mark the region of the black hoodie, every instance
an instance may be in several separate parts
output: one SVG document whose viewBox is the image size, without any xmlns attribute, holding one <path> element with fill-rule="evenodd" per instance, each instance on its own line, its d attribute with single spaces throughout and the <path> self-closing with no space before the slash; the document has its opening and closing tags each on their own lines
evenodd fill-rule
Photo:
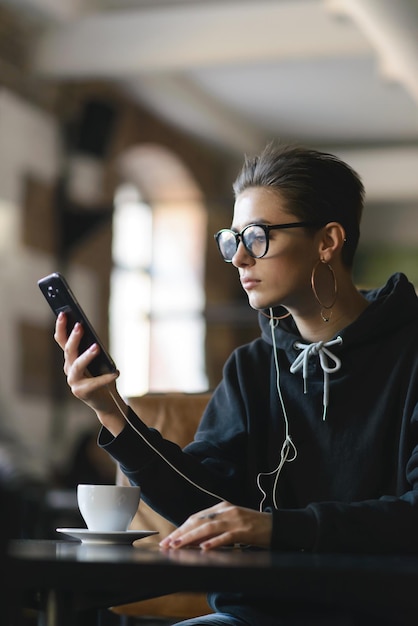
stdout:
<svg viewBox="0 0 418 626">
<path fill-rule="evenodd" d="M 224 499 L 243 506 L 273 511 L 272 549 L 353 552 L 418 552 L 418 300 L 413 286 L 403 274 L 394 274 L 381 289 L 362 293 L 371 303 L 356 321 L 341 331 L 328 348 L 331 354 L 325 362 L 332 370 L 339 359 L 341 368 L 328 374 L 328 404 L 324 420 L 324 381 L 327 376 L 320 364 L 320 355 L 313 353 L 306 361 L 306 393 L 301 369 L 292 374 L 290 368 L 303 350 L 294 344 L 304 343 L 291 319 L 280 321 L 274 329 L 282 404 L 278 393 L 270 321 L 260 314 L 261 337 L 235 350 L 225 364 L 223 379 L 216 389 L 203 417 L 194 442 L 181 451 L 177 446 L 163 440 L 157 432 L 147 429 L 131 410 L 130 417 L 134 425 L 170 463 L 204 490 L 199 489 L 177 473 L 128 426 L 115 440 L 103 429 L 99 441 L 120 463 L 132 483 L 141 485 L 144 500 L 177 525 L 182 523 L 190 514 Z M 274 489 L 275 474 L 285 436 L 284 406 L 288 422 L 288 433 L 297 451 L 293 462 L 285 462 Z M 288 458 L 295 456 L 293 447 Z"/>
</svg>

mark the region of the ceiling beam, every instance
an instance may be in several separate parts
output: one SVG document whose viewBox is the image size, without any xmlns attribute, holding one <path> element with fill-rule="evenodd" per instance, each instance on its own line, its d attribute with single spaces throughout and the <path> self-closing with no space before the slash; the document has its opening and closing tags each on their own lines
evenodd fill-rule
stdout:
<svg viewBox="0 0 418 626">
<path fill-rule="evenodd" d="M 350 16 L 366 36 L 379 55 L 382 76 L 389 80 L 394 80 L 402 84 L 418 103 L 418 33 L 416 27 L 418 16 L 418 3 L 414 0 L 325 0 L 326 5 L 333 11 Z"/>
<path fill-rule="evenodd" d="M 262 146 L 266 139 L 263 133 L 247 119 L 242 119 L 236 111 L 229 110 L 227 106 L 208 94 L 203 92 L 194 82 L 181 75 L 174 76 L 169 73 L 157 73 L 143 76 L 137 80 L 126 81 L 125 89 L 138 101 L 161 117 L 189 134 L 216 146 L 221 146 L 239 154 L 256 151 Z"/>
<path fill-rule="evenodd" d="M 308 0 L 273 2 L 269 0 L 245 1 L 226 1 L 222 3 L 203 2 L 153 8 L 95 13 L 67 22 L 44 33 L 33 56 L 34 70 L 44 76 L 65 78 L 92 77 L 110 78 L 131 76 L 152 71 L 182 71 L 192 68 L 294 58 L 328 57 L 337 55 L 356 56 L 370 54 L 370 46 L 364 36 L 348 20 L 339 20 L 339 27 L 335 28 L 336 18 L 322 4 L 321 0 Z"/>
</svg>

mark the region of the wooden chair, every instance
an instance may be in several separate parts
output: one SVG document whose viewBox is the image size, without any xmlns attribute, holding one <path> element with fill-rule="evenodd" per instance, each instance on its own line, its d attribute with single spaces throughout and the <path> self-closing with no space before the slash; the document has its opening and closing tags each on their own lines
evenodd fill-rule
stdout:
<svg viewBox="0 0 418 626">
<path fill-rule="evenodd" d="M 194 435 L 202 414 L 210 398 L 210 392 L 194 394 L 180 393 L 152 393 L 139 397 L 129 398 L 129 404 L 147 425 L 156 428 L 165 437 L 183 447 L 193 440 Z M 148 617 L 154 619 L 158 618 L 167 620 L 192 618 L 212 612 L 206 600 L 206 593 L 182 593 L 178 592 L 152 599 L 111 607 L 111 611 L 122 616 L 136 618 Z M 157 543 L 174 529 L 173 525 L 151 509 L 148 505 L 141 501 L 137 512 L 131 524 L 130 529 L 153 529 L 158 530 L 160 534 L 142 539 L 137 542 L 138 547 L 147 543 Z M 116 480 L 117 484 L 129 484 L 118 466 Z"/>
</svg>

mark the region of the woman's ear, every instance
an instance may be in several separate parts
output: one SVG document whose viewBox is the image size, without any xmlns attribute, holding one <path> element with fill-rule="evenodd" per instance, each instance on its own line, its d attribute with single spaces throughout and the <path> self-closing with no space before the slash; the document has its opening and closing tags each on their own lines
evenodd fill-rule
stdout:
<svg viewBox="0 0 418 626">
<path fill-rule="evenodd" d="M 324 262 L 328 263 L 332 260 L 336 253 L 341 250 L 346 240 L 346 235 L 345 230 L 341 224 L 337 222 L 329 222 L 321 231 L 321 238 L 319 248 L 320 259 Z"/>
</svg>

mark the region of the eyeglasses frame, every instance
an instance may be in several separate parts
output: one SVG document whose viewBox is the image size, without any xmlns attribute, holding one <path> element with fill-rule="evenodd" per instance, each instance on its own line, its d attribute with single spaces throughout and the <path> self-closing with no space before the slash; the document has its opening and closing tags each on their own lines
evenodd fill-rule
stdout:
<svg viewBox="0 0 418 626">
<path fill-rule="evenodd" d="M 271 230 L 282 230 L 300 227 L 311 228 L 316 227 L 321 228 L 328 222 L 320 222 L 302 221 L 300 222 L 296 222 L 274 225 L 270 225 L 259 223 L 251 223 L 244 227 L 239 233 L 234 231 L 235 230 L 225 228 L 218 231 L 214 236 L 220 253 L 223 260 L 228 263 L 232 263 L 232 259 L 225 259 L 221 251 L 218 239 L 223 232 L 227 232 L 231 233 L 235 236 L 236 244 L 236 250 L 237 252 L 240 241 L 242 242 L 247 253 L 253 258 L 258 259 L 262 258 L 268 253 L 270 238 L 269 234 Z M 249 228 L 255 226 L 260 227 L 264 230 L 266 238 L 266 250 L 262 255 L 256 256 L 252 254 L 245 244 L 242 237 L 243 233 Z M 236 252 L 234 254 L 235 257 Z"/>
</svg>

